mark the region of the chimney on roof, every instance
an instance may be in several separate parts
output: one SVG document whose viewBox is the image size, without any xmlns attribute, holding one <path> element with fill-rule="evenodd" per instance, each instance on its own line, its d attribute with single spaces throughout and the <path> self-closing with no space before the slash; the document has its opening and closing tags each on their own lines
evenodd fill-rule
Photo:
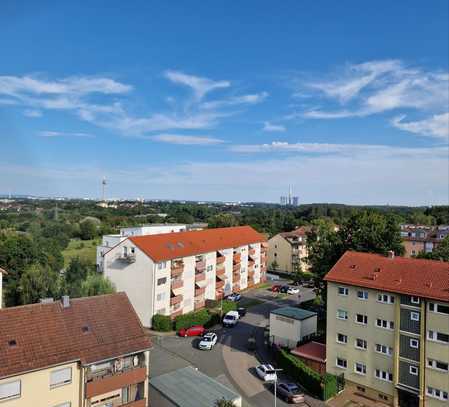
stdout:
<svg viewBox="0 0 449 407">
<path fill-rule="evenodd" d="M 389 250 L 387 253 L 387 257 L 390 259 L 394 259 L 395 257 L 395 252 L 393 250 Z"/>
<path fill-rule="evenodd" d="M 63 296 L 62 297 L 62 304 L 63 308 L 69 308 L 70 306 L 70 297 L 67 295 Z"/>
</svg>

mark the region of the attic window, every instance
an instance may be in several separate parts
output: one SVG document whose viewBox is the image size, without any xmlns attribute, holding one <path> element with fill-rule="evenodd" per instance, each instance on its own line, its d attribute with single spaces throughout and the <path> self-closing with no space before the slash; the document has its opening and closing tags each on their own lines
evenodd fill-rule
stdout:
<svg viewBox="0 0 449 407">
<path fill-rule="evenodd" d="M 355 266 L 357 265 L 354 264 L 350 265 L 351 270 L 352 269 L 355 269 L 357 267 Z"/>
<path fill-rule="evenodd" d="M 178 242 L 177 245 L 178 247 L 183 248 L 184 246 L 185 245 L 181 242 Z"/>
<path fill-rule="evenodd" d="M 83 325 L 81 329 L 83 333 L 86 333 L 90 331 L 90 330 L 89 326 L 85 325 L 84 327 Z"/>
<path fill-rule="evenodd" d="M 11 347 L 13 347 L 17 346 L 17 343 L 15 339 L 10 340 L 8 341 L 8 345 Z"/>
</svg>

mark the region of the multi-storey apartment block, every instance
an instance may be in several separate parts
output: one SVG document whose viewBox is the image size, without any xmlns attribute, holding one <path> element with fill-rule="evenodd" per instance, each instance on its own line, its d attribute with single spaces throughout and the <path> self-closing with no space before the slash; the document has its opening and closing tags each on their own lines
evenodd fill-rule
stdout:
<svg viewBox="0 0 449 407">
<path fill-rule="evenodd" d="M 215 300 L 234 292 L 248 288 L 266 280 L 266 257 L 267 245 L 264 237 L 248 226 L 244 226 L 175 233 L 129 237 L 104 254 L 104 275 L 112 281 L 119 291 L 126 291 L 144 326 L 151 326 L 153 314 L 168 315 L 172 317 L 204 307 L 207 299 Z"/>
<path fill-rule="evenodd" d="M 346 252 L 326 276 L 327 288 L 327 372 L 338 375 L 342 374 L 355 392 L 391 405 L 409 407 L 419 406 L 440 407 L 449 405 L 449 264 L 445 262 L 397 257 L 391 252 L 388 257 L 369 253 Z"/>
<path fill-rule="evenodd" d="M 279 233 L 271 238 L 268 242 L 269 249 L 268 252 L 268 264 L 270 268 L 273 268 L 273 264 L 277 265 L 277 270 L 290 273 L 295 272 L 298 268 L 302 271 L 307 271 L 308 267 L 307 261 L 307 250 L 306 241 L 309 228 L 305 227 L 301 227 L 289 232 Z"/>
<path fill-rule="evenodd" d="M 146 407 L 148 402 L 149 349 L 151 345 L 130 302 L 124 293 L 70 300 L 67 296 L 60 302 L 47 301 L 43 303 L 0 309 L 0 406 L 8 407 Z"/>
<path fill-rule="evenodd" d="M 407 224 L 403 224 L 400 231 L 405 251 L 404 257 L 413 257 L 421 253 L 431 253 L 449 233 L 449 225 L 431 226 L 413 225 Z"/>
</svg>

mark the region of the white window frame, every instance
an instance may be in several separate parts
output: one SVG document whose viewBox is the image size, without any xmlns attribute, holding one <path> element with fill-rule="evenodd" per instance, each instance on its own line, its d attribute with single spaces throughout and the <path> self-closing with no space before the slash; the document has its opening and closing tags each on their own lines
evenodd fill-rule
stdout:
<svg viewBox="0 0 449 407">
<path fill-rule="evenodd" d="M 377 300 L 377 302 L 385 304 L 394 304 L 394 296 L 389 294 L 382 293 L 378 293 Z"/>
<path fill-rule="evenodd" d="M 409 366 L 409 374 L 416 376 L 420 375 L 419 374 L 419 368 L 416 366 L 413 365 Z"/>
<path fill-rule="evenodd" d="M 368 346 L 367 341 L 365 339 L 361 338 L 356 338 L 354 342 L 354 344 L 355 348 L 361 350 L 365 350 L 363 351 L 367 350 Z M 361 347 L 357 345 L 357 342 L 358 340 L 363 341 L 365 345 L 365 347 Z"/>
<path fill-rule="evenodd" d="M 339 286 L 338 289 L 338 295 L 341 296 L 347 297 L 349 294 L 349 288 L 347 287 Z M 344 293 L 340 293 L 340 290 L 344 291 L 342 292 Z"/>
<path fill-rule="evenodd" d="M 420 303 L 420 298 L 417 296 L 410 296 L 410 303 L 415 305 L 419 305 Z"/>
<path fill-rule="evenodd" d="M 340 320 L 344 320 L 344 321 L 348 320 L 348 312 L 344 310 L 338 309 L 336 314 L 336 318 Z M 340 317 L 339 314 L 340 312 L 344 313 L 345 317 Z"/>
<path fill-rule="evenodd" d="M 364 290 L 358 290 L 357 293 L 357 297 L 359 300 L 366 301 L 368 300 L 368 295 L 369 297 L 368 291 Z M 359 295 L 360 293 L 361 295 L 361 296 Z"/>
<path fill-rule="evenodd" d="M 337 357 L 336 360 L 336 367 L 342 369 L 347 369 L 347 359 Z M 346 362 L 346 366 L 339 365 L 338 362 L 339 360 L 344 361 Z"/>
<path fill-rule="evenodd" d="M 380 380 L 391 383 L 393 380 L 392 373 L 379 369 L 375 369 L 375 377 L 379 380 Z M 377 372 L 379 372 L 379 375 L 377 375 Z M 390 379 L 390 374 L 392 378 Z"/>
<path fill-rule="evenodd" d="M 427 386 L 426 390 L 426 394 L 429 396 L 439 400 L 445 401 L 448 400 L 449 396 L 448 397 L 448 392 L 438 389 L 432 388 L 434 387 Z M 438 395 L 437 396 L 437 391 L 440 394 Z"/>
<path fill-rule="evenodd" d="M 413 321 L 418 321 L 419 323 L 420 319 L 420 315 L 419 312 L 411 312 L 410 315 L 410 319 Z"/>
<path fill-rule="evenodd" d="M 160 270 L 165 269 L 167 266 L 167 262 L 165 261 L 161 262 L 160 261 L 157 265 L 159 271 Z"/>
<path fill-rule="evenodd" d="M 428 359 L 427 367 L 442 372 L 447 372 L 449 371 L 449 363 L 436 360 L 432 359 Z M 443 363 L 447 365 L 448 365 L 448 368 L 446 369 L 442 369 L 438 367 L 437 368 L 437 363 Z"/>
<path fill-rule="evenodd" d="M 53 407 L 71 407 L 71 402 L 69 401 L 67 402 L 66 402 L 59 404 Z"/>
<path fill-rule="evenodd" d="M 355 362 L 354 365 L 354 373 L 365 376 L 366 374 L 367 368 L 365 364 L 361 362 Z M 359 365 L 362 369 L 362 371 L 358 371 L 357 368 Z"/>
<path fill-rule="evenodd" d="M 364 314 L 356 314 L 355 316 L 355 320 L 354 320 L 356 324 L 363 325 L 367 325 L 368 323 L 368 316 Z M 361 322 L 357 321 L 357 317 L 359 316 L 363 316 L 363 322 Z"/>
<path fill-rule="evenodd" d="M 348 336 L 344 334 L 340 333 L 337 333 L 336 337 L 336 341 L 337 343 L 346 345 L 348 341 Z M 339 335 L 342 335 L 345 339 L 344 341 L 340 341 L 339 339 Z"/>
<path fill-rule="evenodd" d="M 430 330 L 428 330 L 427 333 L 427 339 L 431 341 L 446 345 L 449 345 L 449 340 L 448 342 L 437 339 L 438 333 L 442 333 L 441 332 Z M 432 336 L 431 334 L 432 332 Z M 442 334 L 444 334 L 443 332 Z M 445 335 L 447 335 L 446 333 Z"/>
<path fill-rule="evenodd" d="M 436 314 L 445 315 L 449 315 L 449 313 L 439 311 L 439 308 L 440 304 L 434 302 L 430 302 L 429 305 L 429 312 L 438 313 Z M 433 311 L 431 308 L 432 305 Z"/>
<path fill-rule="evenodd" d="M 63 367 L 65 368 L 61 368 L 53 370 L 50 373 L 50 389 L 63 386 L 68 385 L 72 383 L 73 377 L 72 367 Z M 62 372 L 64 371 L 69 371 L 70 373 L 70 379 L 68 380 L 63 381 L 54 383 L 52 383 L 52 375 Z"/>
<path fill-rule="evenodd" d="M 414 338 L 411 338 L 409 342 L 410 347 L 415 349 L 419 349 L 419 340 Z M 415 344 L 416 342 L 416 346 Z"/>
<path fill-rule="evenodd" d="M 375 344 L 374 351 L 375 349 L 375 352 L 386 356 L 391 357 L 393 353 L 393 348 L 386 345 L 380 344 Z M 385 351 L 387 352 L 383 352 L 383 349 L 387 350 Z M 380 348 L 380 350 L 378 350 L 378 345 Z"/>
<path fill-rule="evenodd" d="M 394 330 L 394 321 L 383 320 L 382 318 L 376 318 L 375 325 L 377 327 L 381 329 L 390 330 Z M 378 324 L 379 320 L 381 323 L 381 325 Z M 385 324 L 387 326 L 384 326 L 384 322 Z"/>
<path fill-rule="evenodd" d="M 22 388 L 21 384 L 21 380 L 20 379 L 18 380 L 14 380 L 7 382 L 1 383 L 0 386 L 13 386 L 18 384 L 18 393 L 17 393 L 7 396 L 0 398 L 0 402 L 2 402 L 8 400 L 19 398 L 21 397 L 21 392 Z"/>
</svg>

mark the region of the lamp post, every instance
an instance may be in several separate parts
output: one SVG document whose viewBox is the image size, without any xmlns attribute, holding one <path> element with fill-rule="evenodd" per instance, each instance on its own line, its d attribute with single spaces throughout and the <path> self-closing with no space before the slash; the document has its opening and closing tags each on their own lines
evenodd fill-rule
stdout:
<svg viewBox="0 0 449 407">
<path fill-rule="evenodd" d="M 275 379 L 274 382 L 274 407 L 276 407 L 277 406 L 277 372 L 280 372 L 284 370 L 282 369 L 274 369 L 274 370 L 276 373 Z"/>
</svg>

